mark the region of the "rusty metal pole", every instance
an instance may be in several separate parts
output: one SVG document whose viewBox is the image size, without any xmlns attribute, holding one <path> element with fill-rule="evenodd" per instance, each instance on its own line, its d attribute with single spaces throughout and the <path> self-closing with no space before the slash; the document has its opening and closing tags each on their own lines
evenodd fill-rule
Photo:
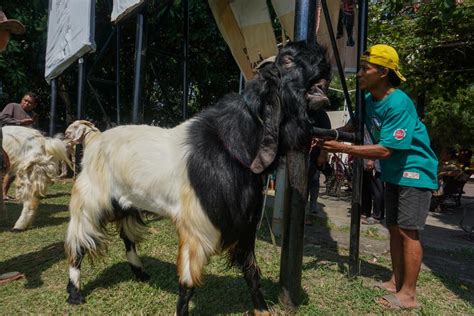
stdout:
<svg viewBox="0 0 474 316">
<path fill-rule="evenodd" d="M 308 150 L 304 151 L 292 151 L 288 152 L 286 157 L 288 174 L 287 200 L 285 204 L 283 218 L 283 229 L 280 274 L 280 284 L 282 288 L 282 292 L 280 296 L 280 301 L 288 307 L 294 308 L 301 302 L 301 285 L 302 269 L 304 234 L 304 227 L 305 209 L 307 201 Z M 315 42 L 316 36 L 315 30 L 316 20 L 316 0 L 297 0 L 295 6 L 295 41 Z"/>
</svg>

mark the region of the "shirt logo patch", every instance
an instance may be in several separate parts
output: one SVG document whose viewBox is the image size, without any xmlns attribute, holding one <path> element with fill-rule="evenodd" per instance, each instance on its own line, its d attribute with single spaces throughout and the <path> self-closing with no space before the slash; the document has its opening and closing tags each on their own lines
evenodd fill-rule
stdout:
<svg viewBox="0 0 474 316">
<path fill-rule="evenodd" d="M 402 140 L 404 137 L 405 139 L 406 133 L 404 129 L 398 129 L 394 131 L 393 135 L 396 140 Z"/>
<path fill-rule="evenodd" d="M 420 178 L 420 174 L 416 172 L 404 172 L 403 175 L 404 178 L 413 179 L 419 180 Z"/>
</svg>

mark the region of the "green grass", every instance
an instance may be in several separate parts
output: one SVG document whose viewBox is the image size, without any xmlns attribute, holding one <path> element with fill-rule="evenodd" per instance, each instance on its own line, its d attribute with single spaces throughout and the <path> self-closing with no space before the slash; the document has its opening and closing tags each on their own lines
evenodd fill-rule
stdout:
<svg viewBox="0 0 474 316">
<path fill-rule="evenodd" d="M 107 255 L 93 264 L 87 260 L 82 264 L 82 286 L 87 302 L 80 306 L 71 306 L 66 303 L 67 266 L 63 248 L 63 243 L 68 220 L 67 206 L 69 198 L 70 184 L 55 184 L 41 204 L 39 214 L 32 229 L 21 233 L 13 233 L 9 231 L 18 217 L 21 208 L 19 204 L 7 203 L 8 217 L 0 222 L 0 273 L 17 270 L 26 274 L 26 279 L 0 286 L 0 315 L 23 314 L 41 314 L 48 315 L 71 314 L 174 314 L 178 286 L 175 266 L 177 242 L 174 226 L 167 220 L 149 219 L 149 234 L 138 250 L 151 279 L 148 283 L 136 282 L 126 262 L 123 244 L 118 236 L 112 237 Z M 382 291 L 372 289 L 371 283 L 389 276 L 390 258 L 361 254 L 361 276 L 352 279 L 348 278 L 348 250 L 326 245 L 319 246 L 308 244 L 304 249 L 302 292 L 302 303 L 296 313 L 300 315 L 353 314 L 381 314 L 385 311 L 373 302 L 376 297 L 383 295 Z M 196 290 L 190 308 L 191 313 L 198 315 L 223 314 L 242 314 L 252 310 L 251 301 L 245 282 L 238 271 L 227 268 L 224 258 L 215 256 L 206 268 L 205 285 Z M 419 312 L 429 315 L 474 314 L 474 288 L 449 275 L 436 275 L 428 271 L 422 271 L 419 282 L 419 299 L 424 306 Z M 258 235 L 257 248 L 257 258 L 263 275 L 262 288 L 269 304 L 277 315 L 288 313 L 279 302 L 279 271 L 280 249 L 273 247 L 265 220 Z M 463 259 L 462 255 L 456 254 L 456 258 Z M 371 233 L 377 238 L 376 232 Z"/>
</svg>

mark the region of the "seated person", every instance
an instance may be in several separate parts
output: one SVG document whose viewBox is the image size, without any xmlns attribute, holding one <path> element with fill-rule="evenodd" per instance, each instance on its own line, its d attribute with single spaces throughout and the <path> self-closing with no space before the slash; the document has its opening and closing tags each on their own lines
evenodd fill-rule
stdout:
<svg viewBox="0 0 474 316">
<path fill-rule="evenodd" d="M 7 104 L 0 114 L 0 122 L 1 126 L 10 125 L 33 126 L 37 124 L 38 115 L 33 111 L 37 105 L 37 97 L 35 93 L 31 92 L 27 92 L 22 98 L 20 103 L 11 103 Z"/>
<path fill-rule="evenodd" d="M 27 92 L 21 99 L 20 103 L 11 103 L 7 104 L 0 114 L 0 126 L 10 125 L 14 125 L 30 127 L 36 127 L 38 119 L 38 114 L 33 111 L 37 106 L 37 97 L 35 93 L 31 92 Z M 3 200 L 14 200 L 14 197 L 8 195 L 9 189 L 15 178 L 7 173 L 4 178 L 2 187 L 3 193 Z"/>
</svg>

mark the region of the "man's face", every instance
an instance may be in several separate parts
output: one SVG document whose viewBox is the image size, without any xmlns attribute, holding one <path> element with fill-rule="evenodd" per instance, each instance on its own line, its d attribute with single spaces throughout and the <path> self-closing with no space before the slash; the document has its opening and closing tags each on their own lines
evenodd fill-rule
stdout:
<svg viewBox="0 0 474 316">
<path fill-rule="evenodd" d="M 383 78 L 387 75 L 385 71 L 381 71 L 379 67 L 366 61 L 362 61 L 360 69 L 358 73 L 357 72 L 357 77 L 359 84 L 360 89 L 370 90 L 379 86 L 383 82 Z"/>
<path fill-rule="evenodd" d="M 10 33 L 8 31 L 2 30 L 0 32 L 0 52 L 3 52 L 6 48 L 9 41 L 10 35 Z"/>
<path fill-rule="evenodd" d="M 36 100 L 30 96 L 29 95 L 25 95 L 22 99 L 20 104 L 24 111 L 30 111 L 36 108 Z"/>
</svg>

